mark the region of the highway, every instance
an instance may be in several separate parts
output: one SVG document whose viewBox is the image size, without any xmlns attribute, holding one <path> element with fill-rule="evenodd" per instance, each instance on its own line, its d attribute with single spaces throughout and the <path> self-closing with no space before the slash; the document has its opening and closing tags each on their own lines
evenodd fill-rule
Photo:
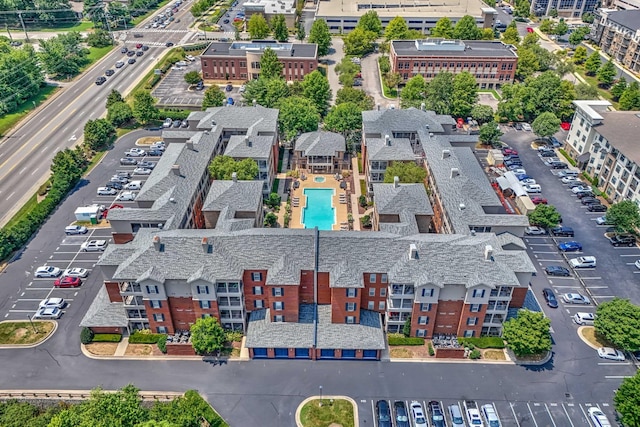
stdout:
<svg viewBox="0 0 640 427">
<path fill-rule="evenodd" d="M 0 142 L 0 226 L 4 225 L 28 200 L 48 178 L 52 159 L 57 151 L 74 146 L 82 141 L 83 127 L 88 120 L 103 117 L 106 113 L 105 103 L 107 95 L 113 88 L 125 94 L 134 87 L 138 79 L 154 68 L 158 61 L 167 50 L 165 42 L 173 42 L 176 46 L 196 39 L 196 34 L 187 29 L 194 19 L 188 11 L 192 0 L 182 4 L 175 18 L 177 22 L 173 22 L 167 29 L 144 29 L 146 22 L 153 20 L 153 15 L 137 28 L 116 33 L 118 44 L 111 52 L 76 79 L 60 88 L 58 93 L 7 134 Z M 136 43 L 146 44 L 150 48 L 132 64 L 127 63 L 128 57 L 120 52 L 122 45 L 134 49 Z M 95 84 L 96 78 L 104 74 L 105 69 L 114 69 L 116 74 L 107 78 L 107 82 L 99 86 Z M 120 60 L 126 63 L 123 68 L 115 69 L 115 63 Z M 133 32 L 143 33 L 143 38 L 133 38 Z"/>
</svg>

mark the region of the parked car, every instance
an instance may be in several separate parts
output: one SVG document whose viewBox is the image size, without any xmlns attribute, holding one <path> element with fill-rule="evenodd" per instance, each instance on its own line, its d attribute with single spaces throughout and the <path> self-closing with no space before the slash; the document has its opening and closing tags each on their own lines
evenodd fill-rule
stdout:
<svg viewBox="0 0 640 427">
<path fill-rule="evenodd" d="M 52 266 L 42 266 L 37 268 L 34 274 L 35 278 L 39 278 L 48 277 L 46 278 L 56 277 L 60 276 L 60 275 L 62 271 L 60 268 Z"/>
<path fill-rule="evenodd" d="M 586 197 L 591 197 L 595 198 L 595 194 L 594 193 L 590 191 L 585 191 L 587 192 L 580 192 L 577 194 L 576 195 L 578 199 L 582 199 Z"/>
<path fill-rule="evenodd" d="M 596 257 L 592 256 L 580 256 L 582 257 L 573 258 L 569 260 L 569 264 L 570 264 L 572 268 L 595 268 L 596 266 Z"/>
<path fill-rule="evenodd" d="M 551 233 L 555 236 L 564 237 L 574 237 L 574 231 L 571 227 L 559 226 L 560 227 L 555 227 L 551 229 Z"/>
<path fill-rule="evenodd" d="M 595 315 L 594 313 L 581 312 L 577 312 L 573 317 L 574 322 L 579 325 L 592 326 L 594 325 Z"/>
<path fill-rule="evenodd" d="M 525 228 L 525 234 L 528 235 L 546 235 L 546 230 L 543 228 L 535 226 L 530 226 Z"/>
<path fill-rule="evenodd" d="M 550 308 L 558 308 L 558 304 L 554 291 L 550 288 L 544 288 L 543 291 L 543 295 L 547 304 Z"/>
<path fill-rule="evenodd" d="M 465 401 L 465 407 L 467 416 L 467 420 L 470 427 L 484 427 L 484 426 L 477 403 L 473 401 Z"/>
<path fill-rule="evenodd" d="M 532 131 L 532 129 L 530 125 L 531 124 L 526 123 L 522 123 L 522 129 L 525 131 Z"/>
<path fill-rule="evenodd" d="M 567 169 L 568 167 L 568 165 L 566 163 L 562 162 L 552 162 L 549 166 L 553 169 Z"/>
<path fill-rule="evenodd" d="M 581 204 L 585 205 L 594 204 L 601 204 L 600 200 L 594 197 L 585 197 L 581 198 Z"/>
<path fill-rule="evenodd" d="M 140 167 L 138 167 L 133 171 L 134 173 L 134 175 L 149 175 L 152 173 L 152 169 Z"/>
<path fill-rule="evenodd" d="M 572 182 L 568 183 L 568 187 L 573 190 L 574 188 L 581 187 L 585 187 L 584 183 L 581 181 L 577 181 L 579 182 Z M 577 190 L 580 191 L 591 191 L 590 187 L 588 190 Z"/>
<path fill-rule="evenodd" d="M 75 225 L 70 225 L 66 227 L 65 228 L 65 234 L 68 235 L 82 234 L 86 234 L 88 231 L 87 227 Z"/>
<path fill-rule="evenodd" d="M 54 286 L 62 288 L 79 287 L 82 283 L 81 279 L 78 277 L 72 277 L 68 276 L 66 277 L 62 277 L 54 281 Z"/>
<path fill-rule="evenodd" d="M 133 158 L 127 157 L 125 158 L 121 158 L 120 161 L 120 165 L 127 166 L 133 166 L 137 165 L 138 161 Z"/>
<path fill-rule="evenodd" d="M 41 308 L 34 314 L 33 318 L 40 319 L 58 319 L 62 316 L 62 312 L 59 308 L 55 307 L 44 307 L 46 308 Z"/>
<path fill-rule="evenodd" d="M 601 204 L 595 204 L 593 205 L 589 205 L 586 209 L 590 212 L 605 212 L 607 211 L 607 207 Z"/>
<path fill-rule="evenodd" d="M 515 129 L 518 130 L 523 130 L 522 124 L 520 123 L 516 123 L 515 125 Z"/>
<path fill-rule="evenodd" d="M 601 347 L 597 349 L 598 356 L 605 359 L 617 361 L 624 361 L 625 357 L 623 353 L 616 349 L 609 347 Z"/>
<path fill-rule="evenodd" d="M 560 266 L 556 265 L 553 265 L 545 267 L 545 271 L 548 275 L 553 276 L 563 276 L 567 277 L 570 276 L 570 272 L 567 268 Z"/>
<path fill-rule="evenodd" d="M 578 177 L 579 173 L 578 171 L 572 170 L 564 170 L 559 172 L 558 173 L 558 177 L 562 178 L 567 177 Z"/>
<path fill-rule="evenodd" d="M 121 201 L 134 201 L 137 195 L 137 193 L 130 191 L 124 191 L 117 196 L 116 200 Z"/>
<path fill-rule="evenodd" d="M 612 425 L 604 413 L 597 407 L 591 407 L 588 411 L 591 420 L 596 427 L 611 427 Z"/>
<path fill-rule="evenodd" d="M 162 156 L 163 152 L 163 150 L 155 149 L 150 149 L 147 153 L 148 156 L 153 157 L 157 157 Z"/>
<path fill-rule="evenodd" d="M 579 242 L 573 241 L 569 241 L 565 242 L 562 242 L 558 244 L 558 249 L 563 252 L 583 251 L 582 250 L 582 246 Z"/>
<path fill-rule="evenodd" d="M 458 404 L 455 404 L 448 406 L 448 410 L 450 418 L 452 423 L 452 427 L 465 427 L 465 424 L 463 418 L 462 411 L 459 405 Z"/>
<path fill-rule="evenodd" d="M 587 191 L 591 192 L 592 191 L 591 187 L 583 185 L 579 185 L 579 186 L 574 187 L 570 190 L 575 194 Z"/>
<path fill-rule="evenodd" d="M 140 163 L 139 161 L 138 168 L 154 169 L 156 165 L 156 162 L 148 161 L 141 161 Z"/>
<path fill-rule="evenodd" d="M 413 420 L 414 427 L 428 427 L 427 420 L 421 405 L 418 401 L 411 401 L 410 408 Z"/>
<path fill-rule="evenodd" d="M 98 187 L 97 190 L 97 195 L 101 196 L 102 195 L 106 195 L 106 196 L 110 195 L 114 195 L 117 194 L 117 190 L 113 189 L 115 188 L 105 187 Z"/>
<path fill-rule="evenodd" d="M 614 225 L 613 222 L 612 222 L 605 217 L 607 216 L 600 216 L 595 219 L 597 225 Z"/>
<path fill-rule="evenodd" d="M 170 128 L 172 126 L 173 122 L 174 121 L 170 118 L 166 118 L 163 123 L 163 128 Z"/>
<path fill-rule="evenodd" d="M 232 97 L 228 97 L 227 100 L 227 105 L 230 106 L 234 105 L 234 103 L 235 103 L 233 98 Z"/>
<path fill-rule="evenodd" d="M 124 186 L 125 189 L 128 190 L 140 190 L 142 185 L 142 181 L 132 181 Z"/>
<path fill-rule="evenodd" d="M 112 181 L 108 182 L 104 185 L 107 187 L 113 188 L 117 190 L 121 190 L 123 189 L 123 185 L 119 182 L 110 182 Z"/>
<path fill-rule="evenodd" d="M 546 198 L 538 197 L 532 197 L 531 200 L 535 205 L 542 204 L 548 204 L 548 200 Z"/>
<path fill-rule="evenodd" d="M 233 85 L 230 83 L 228 83 L 225 87 L 225 91 L 227 92 L 231 92 L 233 89 Z"/>
<path fill-rule="evenodd" d="M 588 305 L 591 303 L 589 299 L 581 294 L 577 293 L 566 293 L 562 295 L 562 298 L 565 303 L 576 304 Z"/>
<path fill-rule="evenodd" d="M 435 401 L 430 401 L 428 404 L 428 411 L 430 416 L 431 422 L 432 427 L 446 427 L 444 415 L 441 407 L 439 402 Z"/>
<path fill-rule="evenodd" d="M 145 150 L 138 148 L 134 147 L 125 152 L 126 157 L 142 157 L 146 155 L 146 154 Z"/>
<path fill-rule="evenodd" d="M 85 268 L 74 267 L 76 268 L 72 268 L 66 269 L 62 275 L 64 277 L 73 277 L 86 278 L 89 274 L 89 270 Z"/>
<path fill-rule="evenodd" d="M 39 307 L 40 309 L 45 308 L 57 308 L 62 309 L 66 305 L 66 301 L 62 298 L 48 298 L 41 301 L 40 300 Z"/>
<path fill-rule="evenodd" d="M 484 404 L 481 408 L 483 415 L 487 422 L 489 427 L 501 427 L 501 423 L 496 410 L 493 404 Z"/>
<path fill-rule="evenodd" d="M 631 247 L 636 246 L 636 240 L 635 236 L 631 235 L 627 235 L 617 234 L 609 238 L 610 243 L 614 246 L 616 247 L 621 246 L 627 246 Z"/>
<path fill-rule="evenodd" d="M 174 128 L 179 128 L 182 122 L 182 121 L 177 119 L 173 121 L 172 126 Z"/>
<path fill-rule="evenodd" d="M 507 148 L 503 148 L 502 151 L 503 155 L 518 155 L 518 151 L 509 147 L 505 147 Z"/>
<path fill-rule="evenodd" d="M 89 240 L 91 241 L 84 242 L 81 246 L 81 250 L 86 251 L 84 252 L 91 251 L 104 251 L 107 246 L 107 244 L 106 240 Z"/>
<path fill-rule="evenodd" d="M 528 178 L 520 180 L 520 183 L 523 185 L 532 185 L 537 184 L 536 180 L 531 178 Z"/>
<path fill-rule="evenodd" d="M 116 175 L 115 175 L 111 177 L 110 181 L 113 182 L 124 184 L 125 184 L 129 181 L 127 177 Z"/>
<path fill-rule="evenodd" d="M 528 193 L 541 193 L 542 191 L 542 189 L 540 185 L 538 184 L 534 184 L 530 185 L 525 185 L 523 186 L 524 190 Z"/>
<path fill-rule="evenodd" d="M 580 182 L 582 181 L 578 178 L 573 176 L 566 176 L 561 178 L 561 182 L 567 184 L 568 184 L 572 182 Z"/>
<path fill-rule="evenodd" d="M 396 427 L 410 427 L 410 423 L 409 421 L 407 409 L 405 403 L 402 401 L 394 401 L 394 418 Z"/>
<path fill-rule="evenodd" d="M 376 419 L 378 427 L 392 427 L 390 409 L 388 404 L 386 400 L 378 400 L 376 403 Z"/>
</svg>

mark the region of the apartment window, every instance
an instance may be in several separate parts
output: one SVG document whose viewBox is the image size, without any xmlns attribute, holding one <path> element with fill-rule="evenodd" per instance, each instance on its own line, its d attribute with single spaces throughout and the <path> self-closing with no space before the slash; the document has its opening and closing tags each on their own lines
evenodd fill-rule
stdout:
<svg viewBox="0 0 640 427">
<path fill-rule="evenodd" d="M 368 304 L 368 310 L 374 310 L 375 308 L 375 302 L 373 301 L 369 301 Z"/>
<path fill-rule="evenodd" d="M 379 310 L 385 310 L 385 301 L 380 301 L 378 307 Z"/>
<path fill-rule="evenodd" d="M 157 334 L 158 333 L 167 333 L 167 328 L 164 326 L 160 326 L 156 327 Z"/>
<path fill-rule="evenodd" d="M 352 312 L 356 310 L 356 303 L 347 303 L 345 304 L 346 308 L 347 313 L 348 312 Z"/>
<path fill-rule="evenodd" d="M 473 330 L 465 330 L 464 333 L 464 337 L 474 337 L 475 333 L 475 331 Z"/>
<path fill-rule="evenodd" d="M 253 294 L 256 295 L 261 295 L 263 294 L 262 287 L 258 286 L 254 286 L 253 289 Z"/>
<path fill-rule="evenodd" d="M 203 319 L 211 317 L 211 314 L 207 313 L 205 313 L 201 315 L 202 320 Z"/>
<path fill-rule="evenodd" d="M 357 293 L 357 289 L 351 288 L 347 289 L 346 290 L 346 295 L 347 297 L 352 298 L 356 297 Z"/>
<path fill-rule="evenodd" d="M 481 305 L 479 304 L 471 304 L 470 309 L 471 312 L 479 312 L 481 309 Z"/>
<path fill-rule="evenodd" d="M 376 293 L 376 288 L 372 288 L 374 287 L 370 288 L 369 289 L 369 296 L 371 297 L 375 297 Z"/>
<path fill-rule="evenodd" d="M 208 286 L 197 286 L 197 293 L 200 294 L 209 294 L 209 290 Z"/>
<path fill-rule="evenodd" d="M 159 322 L 163 322 L 164 320 L 164 314 L 160 313 L 156 313 L 158 314 L 153 314 L 154 321 Z"/>
<path fill-rule="evenodd" d="M 432 288 L 426 289 L 428 288 L 423 288 L 422 291 L 422 297 L 433 297 L 434 293 L 434 289 Z"/>
<path fill-rule="evenodd" d="M 420 311 L 422 311 L 426 312 L 431 311 L 432 307 L 433 306 L 429 303 L 421 303 L 420 306 Z"/>
<path fill-rule="evenodd" d="M 429 317 L 427 316 L 422 316 L 418 317 L 418 324 L 423 325 L 427 325 L 429 321 Z"/>
<path fill-rule="evenodd" d="M 353 316 L 347 316 L 346 319 L 346 323 L 349 324 L 355 324 L 355 317 Z"/>
<path fill-rule="evenodd" d="M 274 302 L 273 305 L 274 310 L 279 310 L 277 311 L 284 310 L 284 302 L 280 301 L 276 301 L 278 302 Z"/>
<path fill-rule="evenodd" d="M 485 295 L 485 290 L 474 289 L 472 295 L 472 297 L 477 298 L 483 298 Z"/>
<path fill-rule="evenodd" d="M 381 273 L 381 283 L 388 283 L 388 278 L 387 274 L 383 273 L 382 275 Z"/>
<path fill-rule="evenodd" d="M 151 308 L 161 308 L 162 306 L 162 305 L 161 301 L 157 300 L 150 300 L 150 304 Z"/>
<path fill-rule="evenodd" d="M 284 322 L 284 316 L 282 315 L 277 315 L 275 316 L 274 317 L 274 321 L 277 322 Z"/>
<path fill-rule="evenodd" d="M 282 287 L 274 287 L 276 288 L 272 288 L 272 296 L 276 297 L 280 297 L 284 295 L 284 292 Z"/>
<path fill-rule="evenodd" d="M 263 281 L 262 280 L 262 273 L 260 272 L 253 272 L 252 274 L 251 272 L 252 280 L 252 281 L 257 282 Z"/>
<path fill-rule="evenodd" d="M 416 332 L 416 336 L 419 337 L 425 337 L 426 335 L 426 330 L 424 329 L 417 329 Z"/>
<path fill-rule="evenodd" d="M 201 300 L 199 303 L 201 309 L 210 309 L 211 307 L 210 301 L 206 301 Z"/>
<path fill-rule="evenodd" d="M 156 285 L 152 285 L 154 286 L 147 285 L 146 288 L 147 293 L 152 294 L 157 294 L 159 293 L 158 286 Z"/>
<path fill-rule="evenodd" d="M 262 300 L 255 300 L 254 303 L 254 308 L 259 309 L 265 308 L 264 307 L 264 301 Z"/>
<path fill-rule="evenodd" d="M 376 274 L 370 274 L 369 281 L 371 283 L 376 283 Z"/>
<path fill-rule="evenodd" d="M 380 288 L 380 297 L 385 297 L 386 295 L 386 288 L 382 287 L 384 288 Z"/>
<path fill-rule="evenodd" d="M 477 324 L 477 317 L 469 317 L 467 320 L 467 325 L 469 326 L 473 326 Z"/>
</svg>

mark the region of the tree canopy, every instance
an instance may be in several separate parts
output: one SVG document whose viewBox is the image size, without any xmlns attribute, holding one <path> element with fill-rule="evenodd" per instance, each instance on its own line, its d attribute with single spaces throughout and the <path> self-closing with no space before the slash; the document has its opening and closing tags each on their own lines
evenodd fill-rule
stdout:
<svg viewBox="0 0 640 427">
<path fill-rule="evenodd" d="M 640 350 L 640 307 L 633 304 L 627 299 L 614 298 L 614 299 L 600 304 L 597 309 L 594 324 L 596 332 L 602 336 L 616 347 L 628 351 L 635 351 Z"/>
<path fill-rule="evenodd" d="M 133 94 L 133 103 L 132 112 L 135 119 L 143 125 L 158 117 L 159 112 L 155 104 L 155 99 L 151 95 L 149 91 L 139 90 Z"/>
<path fill-rule="evenodd" d="M 619 104 L 620 110 L 627 111 L 640 110 L 640 85 L 635 80 L 629 84 L 623 92 L 619 100 Z"/>
<path fill-rule="evenodd" d="M 610 89 L 610 93 L 614 101 L 618 101 L 624 92 L 627 87 L 627 83 L 625 78 L 621 77 Z"/>
<path fill-rule="evenodd" d="M 471 114 L 471 110 L 478 100 L 478 85 L 475 78 L 471 73 L 464 71 L 455 75 L 453 79 L 453 90 L 451 95 L 452 99 L 451 112 L 449 113 L 455 117 L 467 117 Z"/>
<path fill-rule="evenodd" d="M 223 349 L 226 342 L 226 336 L 224 330 L 215 317 L 205 317 L 203 318 L 197 318 L 195 323 L 191 325 L 190 329 L 192 345 L 197 354 L 211 354 Z"/>
<path fill-rule="evenodd" d="M 316 19 L 313 23 L 309 33 L 308 39 L 309 43 L 314 43 L 318 45 L 318 56 L 326 56 L 328 53 L 332 43 L 329 28 L 325 20 L 321 19 Z"/>
<path fill-rule="evenodd" d="M 584 63 L 586 61 L 588 54 L 586 47 L 582 46 L 577 46 L 574 52 L 573 59 L 574 63 L 579 65 Z"/>
<path fill-rule="evenodd" d="M 540 137 L 549 137 L 553 135 L 560 130 L 561 121 L 556 117 L 554 113 L 550 112 L 544 112 L 537 117 L 531 124 L 532 129 L 535 134 Z"/>
<path fill-rule="evenodd" d="M 107 119 L 112 125 L 117 127 L 121 126 L 129 121 L 133 118 L 133 114 L 130 106 L 125 102 L 117 102 L 109 107 L 107 111 Z"/>
<path fill-rule="evenodd" d="M 594 51 L 591 55 L 589 55 L 584 65 L 587 74 L 592 76 L 596 74 L 601 65 L 601 60 L 600 55 L 598 51 Z"/>
<path fill-rule="evenodd" d="M 279 60 L 274 50 L 268 47 L 263 51 L 260 61 L 260 77 L 267 78 L 283 78 L 282 69 L 283 71 L 283 64 Z"/>
<path fill-rule="evenodd" d="M 436 23 L 433 29 L 431 29 L 430 34 L 433 37 L 448 38 L 452 38 L 454 33 L 453 32 L 453 26 L 451 20 L 447 17 L 441 17 Z"/>
<path fill-rule="evenodd" d="M 548 228 L 556 226 L 559 223 L 561 216 L 560 214 L 554 206 L 546 204 L 538 204 L 534 210 L 534 211 L 528 213 L 528 216 L 530 224 L 544 228 Z"/>
<path fill-rule="evenodd" d="M 621 415 L 621 420 L 624 426 L 635 427 L 640 426 L 640 370 L 633 376 L 624 378 L 621 384 L 616 391 L 613 399 L 616 409 Z"/>
<path fill-rule="evenodd" d="M 274 39 L 275 39 L 281 42 L 284 42 L 288 40 L 289 36 L 286 20 L 283 14 L 278 14 L 273 17 L 271 22 L 272 26 Z"/>
<path fill-rule="evenodd" d="M 256 100 L 257 103 L 267 108 L 274 108 L 280 100 L 289 96 L 290 96 L 290 87 L 285 80 L 279 77 L 267 78 L 260 76 L 259 78 L 248 82 L 245 87 L 244 98 L 248 100 Z"/>
<path fill-rule="evenodd" d="M 208 166 L 209 172 L 212 177 L 217 180 L 231 180 L 234 172 L 237 174 L 237 180 L 253 180 L 257 178 L 259 170 L 256 161 L 249 158 L 239 161 L 234 160 L 231 156 L 216 156 Z"/>
<path fill-rule="evenodd" d="M 324 127 L 328 130 L 336 132 L 343 132 L 351 130 L 359 130 L 362 126 L 362 110 L 358 104 L 351 102 L 345 102 L 334 106 L 330 109 L 324 121 Z"/>
<path fill-rule="evenodd" d="M 217 107 L 221 106 L 225 103 L 226 97 L 224 93 L 220 87 L 216 85 L 213 85 L 205 90 L 202 105 L 203 110 L 204 110 L 210 107 Z"/>
<path fill-rule="evenodd" d="M 0 111 L 0 116 L 10 113 L 16 109 L 31 97 L 37 94 L 44 82 L 44 74 L 38 65 L 38 57 L 32 45 L 26 44 L 18 48 L 10 47 L 8 42 L 0 40 L 0 77 Z"/>
<path fill-rule="evenodd" d="M 384 34 L 385 40 L 387 41 L 404 39 L 409 30 L 408 25 L 404 18 L 400 16 L 397 16 L 391 20 L 385 29 Z"/>
<path fill-rule="evenodd" d="M 184 78 L 185 82 L 190 85 L 194 85 L 202 81 L 202 77 L 201 77 L 199 72 L 195 70 L 194 70 L 186 73 L 185 72 Z"/>
<path fill-rule="evenodd" d="M 346 55 L 361 57 L 373 51 L 374 48 L 373 43 L 377 37 L 377 35 L 371 31 L 367 31 L 360 27 L 356 27 L 353 31 L 349 32 L 344 38 L 343 50 Z"/>
<path fill-rule="evenodd" d="M 107 109 L 112 105 L 116 103 L 124 102 L 124 99 L 118 90 L 114 89 L 112 89 L 107 98 L 106 103 L 106 107 Z"/>
<path fill-rule="evenodd" d="M 507 343 L 507 347 L 513 351 L 516 356 L 520 357 L 540 354 L 551 350 L 552 344 L 550 331 L 551 321 L 541 312 L 535 312 L 523 309 L 518 311 L 517 317 L 509 320 L 503 323 L 503 337 Z"/>
<path fill-rule="evenodd" d="M 364 90 L 352 88 L 342 88 L 337 91 L 335 103 L 337 105 L 348 102 L 358 104 L 362 111 L 368 110 L 372 110 L 374 107 L 374 101 L 372 97 L 366 94 Z"/>
<path fill-rule="evenodd" d="M 500 139 L 503 134 L 499 127 L 497 123 L 493 121 L 490 121 L 480 126 L 479 135 L 479 140 L 482 144 L 489 145 L 495 147 L 499 147 L 501 144 Z"/>
<path fill-rule="evenodd" d="M 471 113 L 471 117 L 477 121 L 481 124 L 486 123 L 492 121 L 494 116 L 494 112 L 492 107 L 488 105 L 477 104 L 472 107 Z"/>
<path fill-rule="evenodd" d="M 375 10 L 370 10 L 361 16 L 358 22 L 357 26 L 363 29 L 363 30 L 372 32 L 379 36 L 382 34 L 382 24 L 380 18 Z"/>
<path fill-rule="evenodd" d="M 610 207 L 606 214 L 606 219 L 613 224 L 618 232 L 634 233 L 637 228 L 640 227 L 640 211 L 636 202 L 629 200 L 624 200 L 610 206 Z"/>
<path fill-rule="evenodd" d="M 413 107 L 417 108 L 421 106 L 421 104 L 425 102 L 425 96 L 427 85 L 427 83 L 421 74 L 417 74 L 417 75 L 408 80 L 400 94 L 401 106 L 403 108 L 408 108 Z"/>
<path fill-rule="evenodd" d="M 43 68 L 52 78 L 61 79 L 74 76 L 80 72 L 82 67 L 89 62 L 88 55 L 89 51 L 82 46 L 82 37 L 79 32 L 62 33 L 50 39 L 39 41 L 40 49 L 38 56 L 41 62 Z"/>
<path fill-rule="evenodd" d="M 610 87 L 614 81 L 616 74 L 616 70 L 615 66 L 611 60 L 609 60 L 602 65 L 597 71 L 596 75 L 600 85 L 606 88 Z"/>
<path fill-rule="evenodd" d="M 386 168 L 384 176 L 384 183 L 393 183 L 395 175 L 399 177 L 401 183 L 421 183 L 425 180 L 427 173 L 426 169 L 417 165 L 415 162 L 394 162 Z"/>
<path fill-rule="evenodd" d="M 453 29 L 453 38 L 461 40 L 476 40 L 480 39 L 482 34 L 480 29 L 478 27 L 475 18 L 469 15 L 464 15 L 456 24 Z"/>
<path fill-rule="evenodd" d="M 264 16 L 260 13 L 256 13 L 251 15 L 247 24 L 247 29 L 252 39 L 263 39 L 267 37 L 270 33 L 270 29 L 268 24 Z"/>
<path fill-rule="evenodd" d="M 304 97 L 312 101 L 315 106 L 317 111 L 321 116 L 325 116 L 328 110 L 331 97 L 331 91 L 328 79 L 317 70 L 304 76 L 302 84 Z"/>
<path fill-rule="evenodd" d="M 309 99 L 297 96 L 292 96 L 281 100 L 278 104 L 279 111 L 279 120 L 280 130 L 286 139 L 291 140 L 299 133 L 314 131 L 318 129 L 318 125 L 320 118 L 319 114 L 313 102 Z"/>
</svg>

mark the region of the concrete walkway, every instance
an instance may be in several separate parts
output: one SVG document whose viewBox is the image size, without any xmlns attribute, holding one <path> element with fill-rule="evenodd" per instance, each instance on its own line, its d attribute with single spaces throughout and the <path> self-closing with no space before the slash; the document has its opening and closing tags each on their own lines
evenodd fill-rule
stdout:
<svg viewBox="0 0 640 427">
<path fill-rule="evenodd" d="M 114 354 L 115 357 L 120 357 L 125 355 L 127 348 L 129 344 L 129 337 L 123 337 L 121 341 L 119 342 Z"/>
</svg>

